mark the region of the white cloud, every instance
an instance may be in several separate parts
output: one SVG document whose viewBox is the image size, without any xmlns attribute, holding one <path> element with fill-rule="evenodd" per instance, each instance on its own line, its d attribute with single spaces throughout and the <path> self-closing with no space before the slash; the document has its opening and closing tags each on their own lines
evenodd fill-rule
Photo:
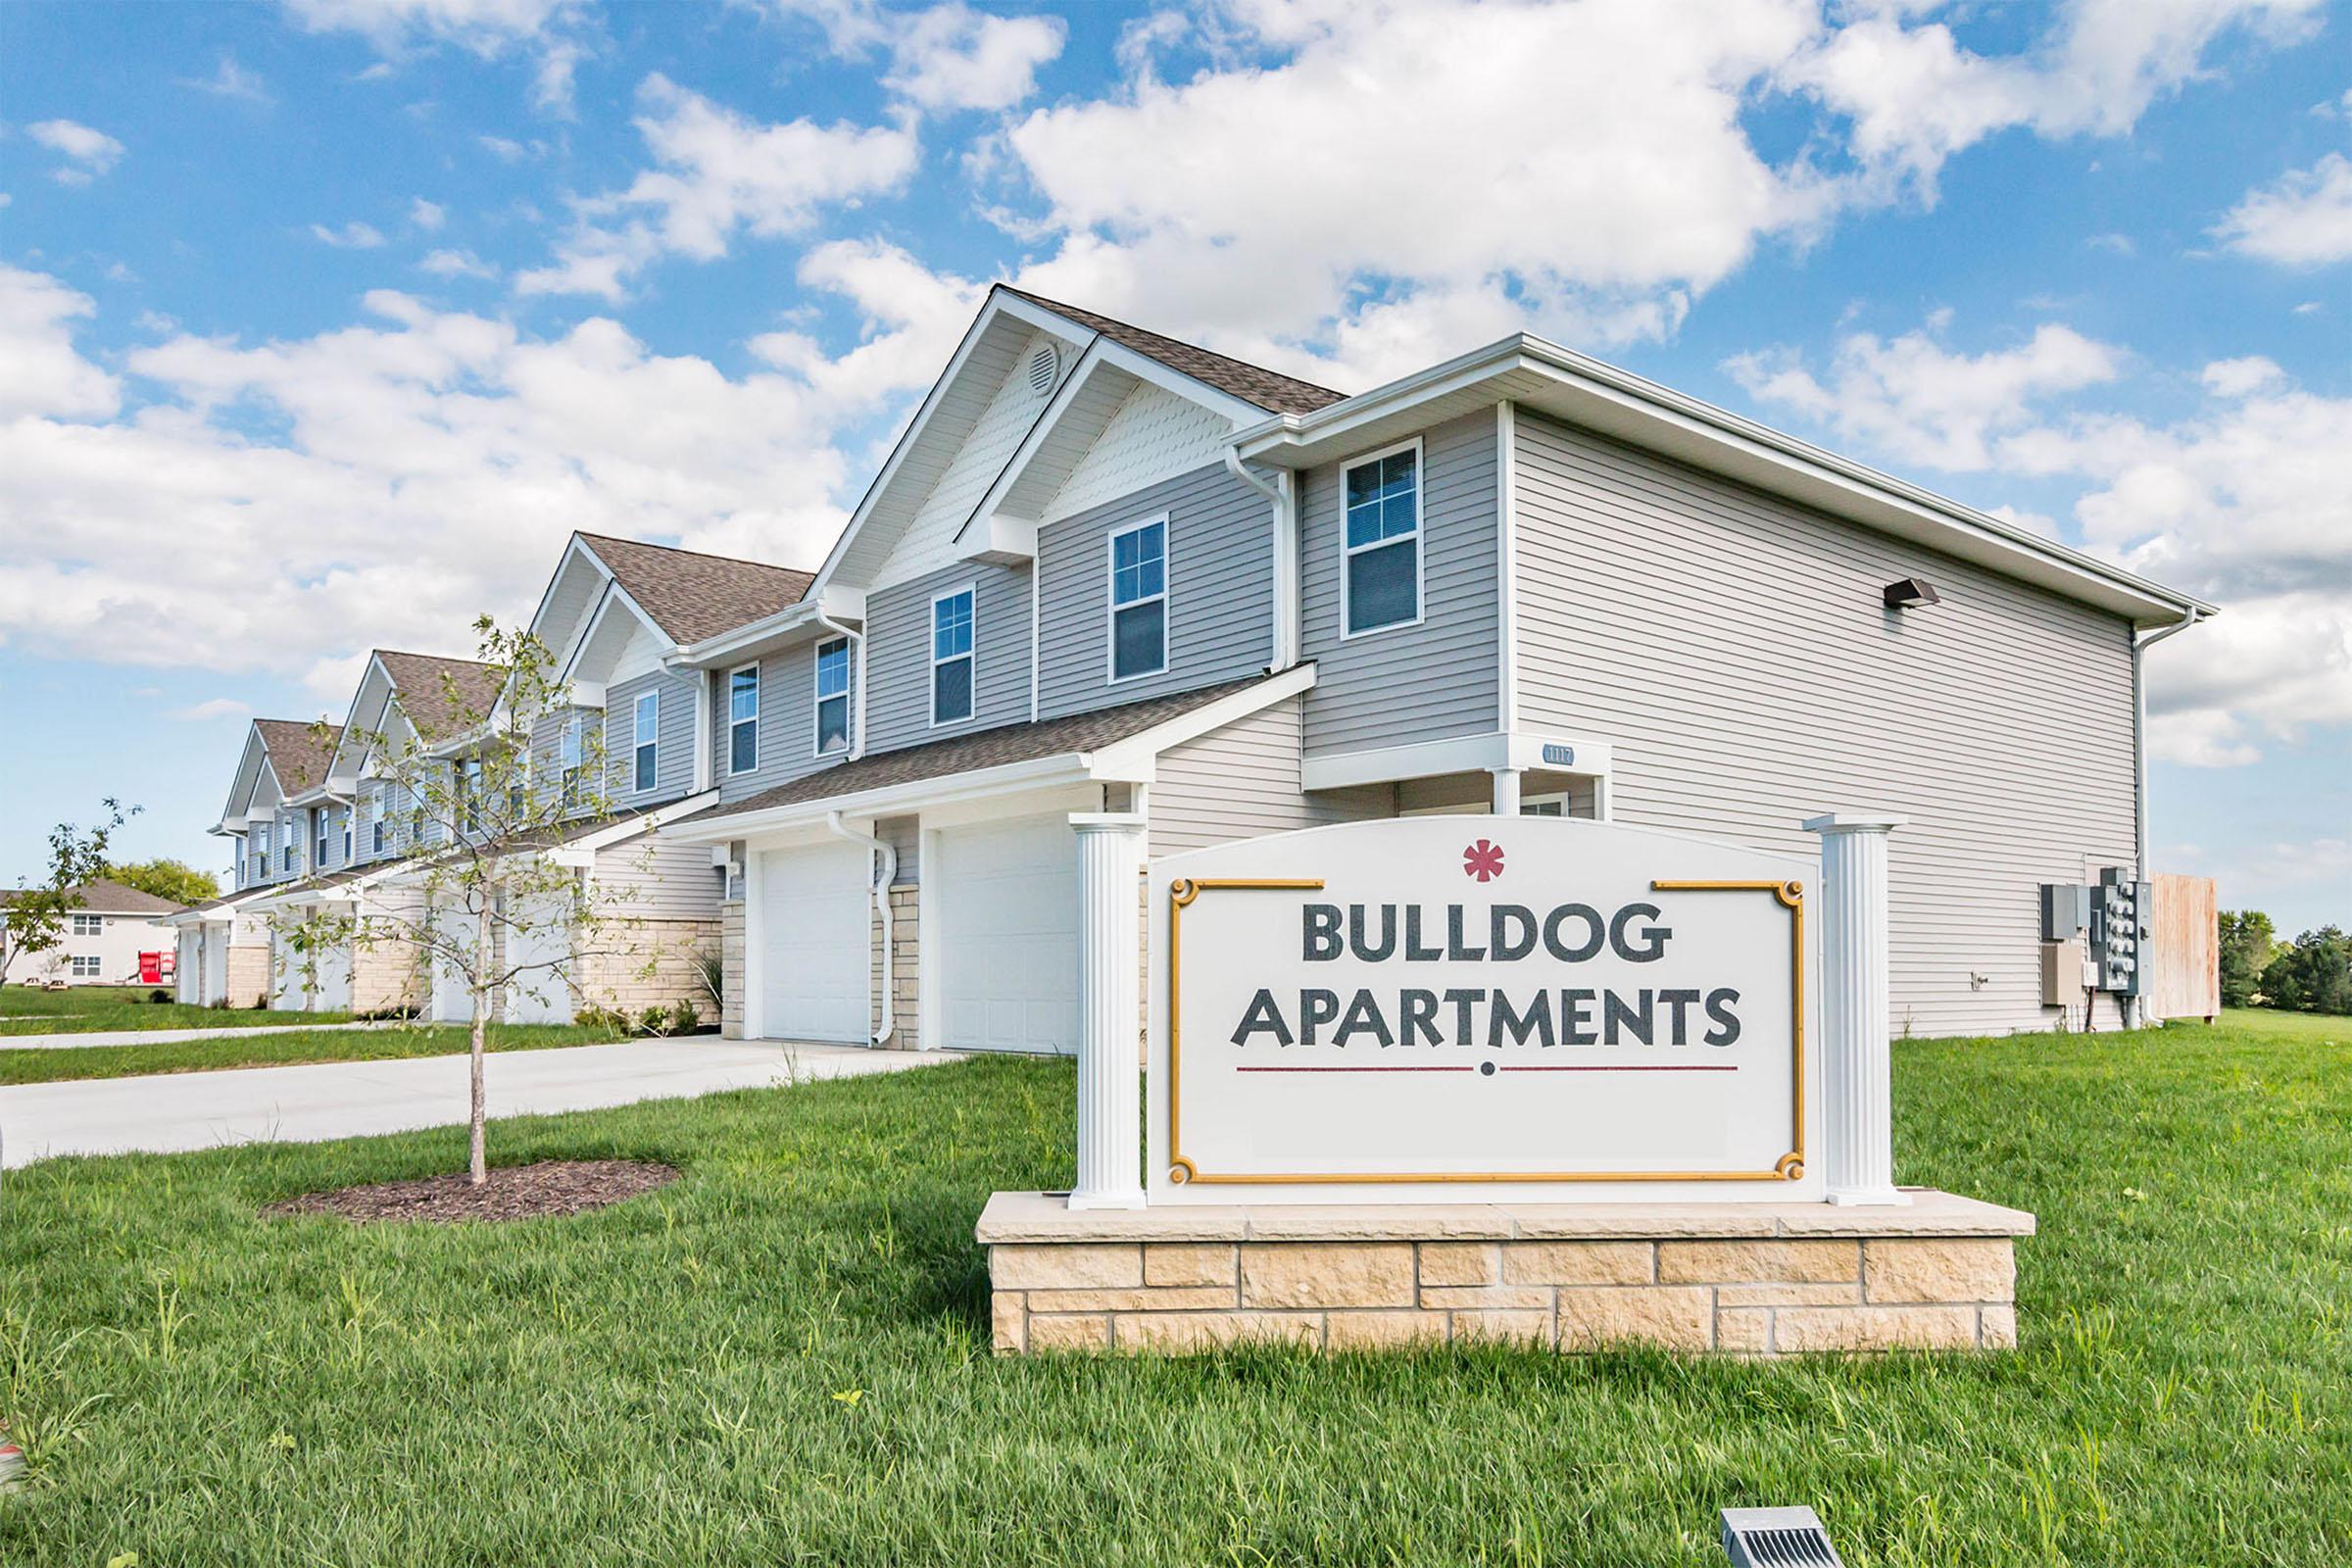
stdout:
<svg viewBox="0 0 2352 1568">
<path fill-rule="evenodd" d="M 260 76 L 239 65 L 233 56 L 224 53 L 220 57 L 215 74 L 211 77 L 181 79 L 181 85 L 217 96 L 239 99 L 257 104 L 269 105 L 272 100 Z"/>
<path fill-rule="evenodd" d="M 430 232 L 439 230 L 445 223 L 446 212 L 443 206 L 419 197 L 413 199 L 410 214 L 410 220 L 413 226 L 421 231 Z"/>
<path fill-rule="evenodd" d="M 377 228 L 364 221 L 354 220 L 335 230 L 318 222 L 311 225 L 311 232 L 316 239 L 331 247 L 346 249 L 371 249 L 380 247 L 386 243 L 386 238 Z"/>
<path fill-rule="evenodd" d="M 571 0 L 281 0 L 300 25 L 311 31 L 352 31 L 367 37 L 380 50 L 390 54 L 421 43 L 451 42 L 487 57 L 514 43 L 534 37 L 570 8 Z"/>
<path fill-rule="evenodd" d="M 2308 170 L 2290 171 L 2275 183 L 2249 192 L 2213 231 L 2231 250 L 2287 267 L 2317 267 L 2352 259 L 2352 161 L 2331 152 Z"/>
<path fill-rule="evenodd" d="M 1825 379 L 1785 351 L 1741 358 L 1727 367 L 1754 396 L 1885 456 L 1953 471 L 2005 473 L 2079 486 L 2071 516 L 2083 549 L 2222 606 L 2220 617 L 2150 651 L 2152 754 L 2200 765 L 2240 765 L 2260 760 L 2264 740 L 2294 737 L 2310 726 L 2352 725 L 2352 399 L 2312 394 L 2261 356 L 2212 362 L 2197 376 L 2208 398 L 2193 415 L 2169 423 L 2050 405 L 2113 377 L 2120 352 L 2046 324 L 2025 348 L 1974 357 L 1945 351 L 1924 332 L 1886 345 L 1871 337 L 1844 339 Z"/>
<path fill-rule="evenodd" d="M 82 186 L 107 173 L 125 153 L 124 144 L 110 135 L 70 120 L 56 119 L 29 124 L 25 129 L 34 141 L 67 159 L 67 164 L 53 171 L 52 177 L 64 185 Z"/>
<path fill-rule="evenodd" d="M 891 126 L 820 125 L 804 118 L 780 124 L 761 124 L 656 74 L 641 84 L 637 124 L 658 166 L 641 172 L 625 190 L 577 202 L 579 221 L 551 266 L 517 274 L 520 293 L 589 294 L 618 300 L 641 269 L 665 254 L 709 261 L 724 255 L 738 232 L 771 238 L 806 230 L 821 209 L 897 187 L 914 172 L 919 146 L 911 122 Z"/>
<path fill-rule="evenodd" d="M 220 718 L 248 716 L 254 711 L 248 703 L 234 698 L 220 697 L 202 701 L 191 705 L 167 711 L 166 718 L 181 721 L 207 721 Z"/>
<path fill-rule="evenodd" d="M 435 309 L 396 292 L 368 294 L 365 318 L 313 337 L 254 344 L 175 334 L 130 354 L 125 366 L 143 400 L 122 407 L 118 380 L 76 353 L 68 333 L 92 303 L 42 274 L 0 270 L 0 360 L 19 372 L 1 381 L 0 480 L 0 639 L 88 642 L 117 662 L 296 674 L 329 707 L 347 698 L 352 655 L 375 644 L 464 652 L 475 613 L 525 616 L 570 530 L 593 529 L 813 566 L 840 527 L 843 500 L 868 472 L 848 451 L 882 439 L 886 414 L 934 375 L 974 303 L 968 293 L 930 283 L 903 253 L 865 246 L 824 248 L 803 270 L 806 288 L 844 293 L 868 320 L 847 353 L 766 344 L 766 369 L 730 377 L 700 357 L 656 354 L 611 319 L 592 318 L 556 337 L 528 337 L 508 321 Z"/>
<path fill-rule="evenodd" d="M 501 161 L 509 164 L 517 163 L 532 155 L 532 150 L 521 143 L 509 138 L 484 134 L 477 137 L 478 143 Z"/>
<path fill-rule="evenodd" d="M 481 260 L 468 250 L 436 249 L 425 256 L 418 264 L 420 269 L 437 276 L 446 277 L 466 276 L 486 279 L 496 279 L 500 274 L 499 268 Z"/>
<path fill-rule="evenodd" d="M 836 57 L 857 61 L 886 53 L 890 63 L 882 81 L 890 91 L 930 113 L 1002 110 L 1024 100 L 1034 91 L 1037 71 L 1060 55 L 1067 27 L 1058 18 L 1039 16 L 1004 17 L 980 12 L 958 0 L 915 10 L 889 10 L 876 0 L 774 0 L 777 11 L 816 21 Z"/>
</svg>

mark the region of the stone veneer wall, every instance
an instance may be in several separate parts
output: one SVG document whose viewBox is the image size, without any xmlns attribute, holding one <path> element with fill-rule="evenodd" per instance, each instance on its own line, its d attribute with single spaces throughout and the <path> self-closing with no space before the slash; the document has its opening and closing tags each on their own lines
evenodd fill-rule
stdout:
<svg viewBox="0 0 2352 1568">
<path fill-rule="evenodd" d="M 267 1000 L 270 989 L 270 947 L 266 942 L 257 944 L 231 944 L 227 951 L 225 973 L 225 992 L 231 1007 L 244 1008 L 259 1006 Z"/>
<path fill-rule="evenodd" d="M 889 1045 L 891 1049 L 919 1050 L 919 889 L 915 884 L 894 885 L 889 894 L 892 916 L 892 994 L 889 1003 L 894 1029 Z M 880 925 L 868 913 L 870 994 L 879 998 L 882 992 Z M 872 1022 L 879 1023 L 879 1008 Z"/>
<path fill-rule="evenodd" d="M 420 950 L 412 942 L 379 940 L 365 944 L 353 944 L 350 1009 L 356 1014 L 427 1006 L 430 1000 L 430 985 Z"/>
<path fill-rule="evenodd" d="M 723 1016 L 716 1018 L 696 959 L 701 953 L 723 948 L 723 919 L 628 920 L 611 922 L 588 938 L 593 951 L 583 958 L 571 980 L 579 1004 L 612 1008 L 634 1016 L 653 1006 L 673 1007 L 681 1001 L 692 1002 L 704 1022 L 723 1024 Z M 735 986 L 730 979 L 726 988 L 731 997 Z"/>
<path fill-rule="evenodd" d="M 1034 1205 L 1008 1216 L 1001 1204 L 1054 1205 L 1044 1195 L 999 1194 L 980 1229 L 989 1245 L 995 1347 L 1001 1354 L 1062 1350 L 1196 1350 L 1263 1338 L 1330 1350 L 1500 1339 L 1569 1352 L 1643 1344 L 1680 1351 L 1764 1355 L 1841 1350 L 2011 1348 L 2016 1341 L 2013 1235 L 2032 1233 L 2033 1217 L 1941 1194 L 1921 1194 L 1940 1211 L 1794 1209 L 1793 1223 L 1846 1234 L 1784 1235 L 1783 1215 L 1725 1205 L 1678 1205 L 1645 1222 L 1637 1205 L 1546 1209 L 1287 1208 L 1272 1225 L 1243 1209 L 1157 1209 L 1046 1219 Z M 1051 1226 L 1077 1240 L 991 1241 L 992 1234 L 1040 1236 Z M 1759 1234 L 1705 1234 L 1723 1227 Z"/>
<path fill-rule="evenodd" d="M 720 926 L 724 997 L 721 1017 L 721 1033 L 724 1038 L 741 1040 L 744 1036 L 743 995 L 745 980 L 745 918 L 743 902 L 738 900 L 722 904 Z"/>
</svg>

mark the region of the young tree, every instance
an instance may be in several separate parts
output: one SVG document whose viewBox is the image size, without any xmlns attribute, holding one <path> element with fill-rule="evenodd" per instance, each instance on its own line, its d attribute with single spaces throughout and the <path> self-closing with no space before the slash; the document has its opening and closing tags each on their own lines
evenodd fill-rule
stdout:
<svg viewBox="0 0 2352 1568">
<path fill-rule="evenodd" d="M 562 717 L 570 698 L 546 648 L 531 633 L 502 631 L 486 617 L 476 622 L 481 660 L 491 666 L 493 697 L 467 693 L 445 673 L 438 703 L 411 703 L 445 714 L 426 728 L 396 710 L 383 733 L 346 732 L 342 745 L 359 747 L 395 812 L 399 855 L 387 867 L 309 879 L 311 888 L 339 902 L 342 913 L 277 917 L 275 927 L 315 984 L 319 955 L 338 948 L 355 955 L 388 948 L 412 964 L 415 981 L 429 988 L 435 970 L 464 984 L 470 1001 L 469 1177 L 475 1185 L 486 1182 L 484 1073 L 486 1027 L 501 997 L 552 995 L 555 987 L 574 988 L 592 961 L 626 954 L 626 933 L 638 925 L 612 912 L 629 890 L 586 879 L 564 850 L 565 843 L 610 814 L 601 725 L 583 719 L 574 729 Z M 532 728 L 544 720 L 564 727 L 562 745 L 532 751 Z"/>
<path fill-rule="evenodd" d="M 2254 1006 L 2264 972 L 2274 957 L 2276 946 L 2275 930 L 2269 915 L 2258 911 L 2221 911 L 2218 917 L 2221 1004 L 2230 1007 Z"/>
<path fill-rule="evenodd" d="M 50 862 L 47 878 L 36 886 L 23 886 L 6 896 L 5 912 L 0 915 L 0 978 L 9 974 L 19 959 L 55 949 L 63 939 L 69 915 L 81 905 L 81 887 L 102 877 L 106 870 L 106 851 L 112 833 L 142 808 L 134 806 L 125 810 L 114 797 L 102 801 L 104 820 L 84 834 L 73 823 L 59 823 L 49 835 Z"/>
<path fill-rule="evenodd" d="M 218 897 L 220 892 L 218 879 L 215 873 L 198 869 L 176 858 L 158 858 L 153 860 L 107 865 L 101 873 L 105 879 L 183 905 L 194 905 Z"/>
</svg>

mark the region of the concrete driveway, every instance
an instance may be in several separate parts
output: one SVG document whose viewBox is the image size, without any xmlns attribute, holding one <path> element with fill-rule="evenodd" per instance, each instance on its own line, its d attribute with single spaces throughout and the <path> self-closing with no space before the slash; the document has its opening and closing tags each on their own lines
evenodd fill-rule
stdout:
<svg viewBox="0 0 2352 1568">
<path fill-rule="evenodd" d="M 460 1056 L 242 1069 L 0 1088 L 0 1165 L 11 1168 L 65 1154 L 189 1151 L 260 1141 L 314 1142 L 464 1123 L 467 1102 L 467 1057 Z M 665 1040 L 491 1054 L 484 1067 L 492 1118 L 608 1107 L 643 1101 L 903 1070 L 962 1058 L 952 1054 L 703 1039 Z"/>
</svg>

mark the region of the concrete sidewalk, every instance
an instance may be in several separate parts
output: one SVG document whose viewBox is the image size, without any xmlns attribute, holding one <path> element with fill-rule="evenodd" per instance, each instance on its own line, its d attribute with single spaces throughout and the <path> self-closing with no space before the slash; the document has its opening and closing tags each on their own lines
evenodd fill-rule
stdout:
<svg viewBox="0 0 2352 1568">
<path fill-rule="evenodd" d="M 168 1043 L 295 1033 L 325 1032 L 392 1027 L 388 1021 L 354 1021 L 341 1023 L 100 1031 L 15 1035 L 0 1035 L 0 1049 L 52 1049 Z"/>
<path fill-rule="evenodd" d="M 312 1142 L 464 1123 L 467 1102 L 467 1056 L 456 1056 L 244 1069 L 0 1088 L 0 1166 L 11 1168 L 64 1154 L 191 1151 L 260 1141 Z M 862 1048 L 715 1040 L 659 1040 L 489 1054 L 484 1068 L 492 1118 L 614 1106 L 644 1101 L 901 1070 L 959 1059 L 955 1054 L 871 1051 Z"/>
</svg>

